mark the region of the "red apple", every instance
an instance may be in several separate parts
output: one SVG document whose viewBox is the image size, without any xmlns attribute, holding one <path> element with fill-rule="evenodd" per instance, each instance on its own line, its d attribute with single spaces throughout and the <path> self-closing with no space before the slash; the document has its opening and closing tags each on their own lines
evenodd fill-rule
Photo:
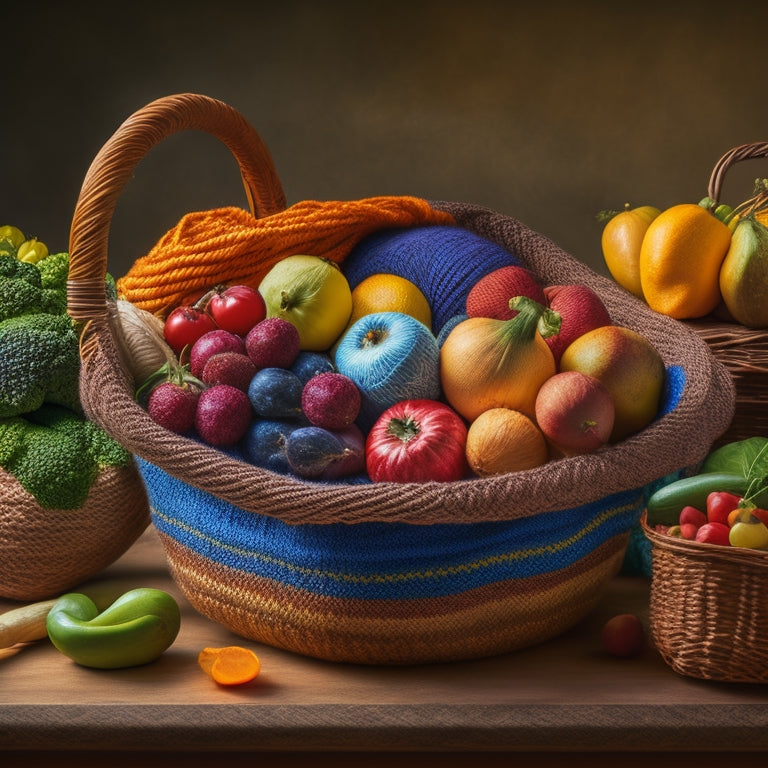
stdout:
<svg viewBox="0 0 768 768">
<path fill-rule="evenodd" d="M 566 456 L 591 452 L 608 442 L 614 425 L 615 411 L 613 399 L 604 385 L 596 378 L 578 371 L 563 371 L 547 379 L 540 388 L 535 401 L 535 416 L 539 427 L 549 441 Z"/>
</svg>

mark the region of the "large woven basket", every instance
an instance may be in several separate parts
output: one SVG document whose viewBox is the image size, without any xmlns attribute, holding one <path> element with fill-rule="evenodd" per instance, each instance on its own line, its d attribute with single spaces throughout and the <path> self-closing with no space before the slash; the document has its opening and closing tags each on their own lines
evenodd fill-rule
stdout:
<svg viewBox="0 0 768 768">
<path fill-rule="evenodd" d="M 175 580 L 196 609 L 241 636 L 311 656 L 357 663 L 397 664 L 481 657 L 524 647 L 559 635 L 590 612 L 621 565 L 631 528 L 638 526 L 648 489 L 662 478 L 698 464 L 732 418 L 734 393 L 730 376 L 698 336 L 678 322 L 659 315 L 513 218 L 473 205 L 449 202 L 431 204 L 453 216 L 457 226 L 502 246 L 549 284 L 584 283 L 599 292 L 616 323 L 642 332 L 657 347 L 667 366 L 666 404 L 655 421 L 639 434 L 592 455 L 556 460 L 533 470 L 496 477 L 445 483 L 319 483 L 268 472 L 156 425 L 135 401 L 131 378 L 122 362 L 109 320 L 103 282 L 107 261 L 109 224 L 120 194 L 142 157 L 158 142 L 185 128 L 207 131 L 225 143 L 240 164 L 253 215 L 266 218 L 284 209 L 284 196 L 265 146 L 239 113 L 219 101 L 195 94 L 181 94 L 157 100 L 132 115 L 103 146 L 86 175 L 73 219 L 71 235 L 70 313 L 87 324 L 82 341 L 82 391 L 87 412 L 138 457 L 150 497 L 153 516 Z"/>
<path fill-rule="evenodd" d="M 735 322 L 723 320 L 716 317 L 708 317 L 686 323 L 706 341 L 715 357 L 726 366 L 734 380 L 736 396 L 734 417 L 727 431 L 718 439 L 717 445 L 754 436 L 768 434 L 768 329 L 752 329 Z M 713 168 L 708 185 L 708 197 L 717 202 L 721 201 L 724 182 L 729 171 L 739 162 L 768 157 L 768 142 L 759 142 L 740 145 L 730 150 L 721 157 Z"/>
<path fill-rule="evenodd" d="M 766 579 L 768 575 L 768 552 L 702 543 L 673 537 L 654 530 L 642 519 L 643 531 L 650 541 L 653 567 L 650 603 L 650 625 L 654 644 L 666 663 L 679 674 L 695 678 L 727 682 L 768 683 L 768 601 L 766 597 Z"/>
</svg>

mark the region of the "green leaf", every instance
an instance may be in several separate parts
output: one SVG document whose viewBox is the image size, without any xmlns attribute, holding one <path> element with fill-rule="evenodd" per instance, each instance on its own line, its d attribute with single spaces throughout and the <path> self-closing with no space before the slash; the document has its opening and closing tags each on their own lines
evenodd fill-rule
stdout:
<svg viewBox="0 0 768 768">
<path fill-rule="evenodd" d="M 753 498 L 768 489 L 768 438 L 760 436 L 756 436 L 729 443 L 719 447 L 710 453 L 705 460 L 701 472 L 725 472 L 743 475 L 750 483 L 748 497 Z"/>
</svg>

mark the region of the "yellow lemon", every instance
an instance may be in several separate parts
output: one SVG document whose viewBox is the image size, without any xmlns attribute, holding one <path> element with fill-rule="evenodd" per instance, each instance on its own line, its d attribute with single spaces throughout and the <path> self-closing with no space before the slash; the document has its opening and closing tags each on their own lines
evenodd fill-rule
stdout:
<svg viewBox="0 0 768 768">
<path fill-rule="evenodd" d="M 413 282 L 394 274 L 376 273 L 362 280 L 352 291 L 352 312 L 349 323 L 350 325 L 363 316 L 374 313 L 391 311 L 403 313 L 415 318 L 431 329 L 431 309 L 427 299 L 422 292 Z"/>
</svg>

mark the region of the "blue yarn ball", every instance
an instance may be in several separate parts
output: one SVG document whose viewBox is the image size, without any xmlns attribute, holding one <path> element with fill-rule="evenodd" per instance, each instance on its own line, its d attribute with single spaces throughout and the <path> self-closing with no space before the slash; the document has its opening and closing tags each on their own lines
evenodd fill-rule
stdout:
<svg viewBox="0 0 768 768">
<path fill-rule="evenodd" d="M 464 314 L 456 315 L 448 319 L 443 325 L 437 337 L 438 348 L 441 348 L 451 331 L 459 324 L 468 318 L 468 315 Z"/>
<path fill-rule="evenodd" d="M 357 320 L 343 336 L 335 352 L 336 369 L 354 381 L 361 393 L 361 408 L 357 423 L 364 432 L 369 431 L 375 421 L 387 408 L 404 399 L 436 399 L 440 397 L 439 351 L 436 338 L 424 324 L 409 315 L 397 312 L 382 312 L 367 315 Z M 380 338 L 376 343 L 365 343 L 369 335 Z"/>
<path fill-rule="evenodd" d="M 466 311 L 466 298 L 473 285 L 488 273 L 502 267 L 522 264 L 516 256 L 492 241 L 458 226 L 442 225 L 428 225 L 413 227 L 381 230 L 361 240 L 346 257 L 342 268 L 352 289 L 368 276 L 378 273 L 396 274 L 414 283 L 426 297 L 432 311 L 433 332 L 437 335 L 447 320 Z"/>
</svg>

